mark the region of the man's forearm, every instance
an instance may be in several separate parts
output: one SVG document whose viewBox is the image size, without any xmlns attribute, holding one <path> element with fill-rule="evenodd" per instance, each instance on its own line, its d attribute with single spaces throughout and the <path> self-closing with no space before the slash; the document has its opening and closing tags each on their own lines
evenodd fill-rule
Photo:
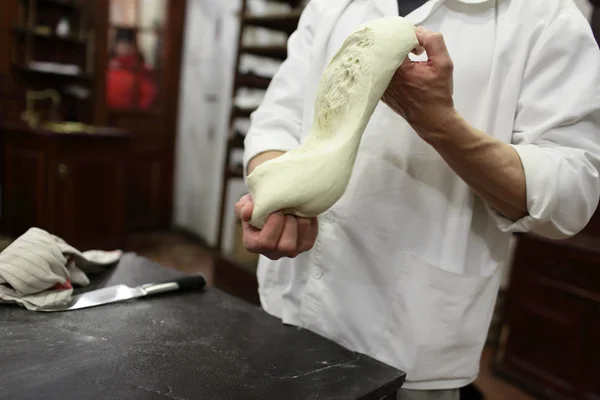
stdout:
<svg viewBox="0 0 600 400">
<path fill-rule="evenodd" d="M 487 203 L 495 210 L 509 219 L 516 221 L 528 214 L 527 205 L 525 175 L 521 161 L 515 150 L 510 146 L 474 128 L 458 115 L 446 126 L 445 131 L 431 137 L 430 143 L 445 160 L 452 169 Z"/>
<path fill-rule="evenodd" d="M 247 174 L 250 175 L 255 168 L 259 165 L 265 162 L 278 157 L 286 153 L 282 151 L 267 151 L 257 155 L 249 161 L 247 170 Z"/>
</svg>

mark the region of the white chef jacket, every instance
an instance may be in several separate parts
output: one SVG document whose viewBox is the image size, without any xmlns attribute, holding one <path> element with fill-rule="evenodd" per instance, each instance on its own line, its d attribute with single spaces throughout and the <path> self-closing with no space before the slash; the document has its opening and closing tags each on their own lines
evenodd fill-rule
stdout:
<svg viewBox="0 0 600 400">
<path fill-rule="evenodd" d="M 320 230 L 314 249 L 293 259 L 269 260 L 261 256 L 258 269 L 259 291 L 263 309 L 287 323 L 307 328 L 355 351 L 364 353 L 407 372 L 406 389 L 449 389 L 463 386 L 475 380 L 499 285 L 502 266 L 507 261 L 510 232 L 532 231 L 550 238 L 564 238 L 579 232 L 593 215 L 600 193 L 600 54 L 587 21 L 571 0 L 431 0 L 406 17 L 416 25 L 442 32 L 455 65 L 455 108 L 470 124 L 514 147 L 521 159 L 525 174 L 529 215 L 519 221 L 509 221 L 486 206 L 429 145 L 422 141 L 404 120 L 380 102 L 364 133 L 347 191 L 331 209 L 319 217 Z M 360 24 L 386 15 L 398 15 L 396 0 L 312 0 L 306 8 L 297 30 L 290 40 L 288 58 L 274 78 L 259 109 L 252 116 L 251 127 L 245 140 L 245 164 L 262 151 L 295 149 L 305 139 L 312 123 L 314 98 L 321 73 L 349 33 Z"/>
</svg>

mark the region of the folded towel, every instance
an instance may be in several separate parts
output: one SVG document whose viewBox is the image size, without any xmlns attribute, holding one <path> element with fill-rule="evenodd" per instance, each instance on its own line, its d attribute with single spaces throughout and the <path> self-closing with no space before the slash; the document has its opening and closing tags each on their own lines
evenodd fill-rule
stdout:
<svg viewBox="0 0 600 400">
<path fill-rule="evenodd" d="M 119 250 L 108 252 L 94 250 L 81 252 L 74 248 L 58 237 L 38 228 L 31 228 L 0 253 L 0 302 L 7 303 L 17 303 L 31 310 L 35 310 L 40 307 L 67 303 L 72 299 L 73 285 L 86 286 L 90 283 L 86 273 L 96 273 L 117 262 L 123 253 Z"/>
</svg>

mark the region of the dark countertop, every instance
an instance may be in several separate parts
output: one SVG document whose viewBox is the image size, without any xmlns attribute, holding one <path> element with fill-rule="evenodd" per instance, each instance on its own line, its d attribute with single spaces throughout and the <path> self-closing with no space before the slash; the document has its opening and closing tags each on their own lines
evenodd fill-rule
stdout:
<svg viewBox="0 0 600 400">
<path fill-rule="evenodd" d="M 204 400 L 285 399 L 370 399 L 379 400 L 396 391 L 404 381 L 404 373 L 365 356 L 350 352 L 321 337 L 304 330 L 282 324 L 259 309 L 212 288 L 202 292 L 173 294 L 64 313 L 36 313 L 13 306 L 0 306 L 0 399 L 20 400 L 25 399 L 200 399 Z M 126 254 L 118 266 L 97 281 L 96 286 L 107 286 L 118 283 L 139 284 L 165 280 L 180 275 L 133 254 Z"/>
</svg>

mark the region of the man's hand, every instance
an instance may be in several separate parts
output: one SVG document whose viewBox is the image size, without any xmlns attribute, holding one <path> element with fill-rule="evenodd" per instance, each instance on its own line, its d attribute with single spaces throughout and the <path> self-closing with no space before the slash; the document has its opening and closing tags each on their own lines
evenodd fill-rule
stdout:
<svg viewBox="0 0 600 400">
<path fill-rule="evenodd" d="M 262 254 L 271 259 L 275 260 L 285 257 L 293 258 L 300 254 L 309 250 L 314 246 L 318 232 L 318 223 L 317 218 L 301 218 L 279 212 L 270 215 L 261 230 L 257 229 L 249 224 L 254 206 L 251 197 L 248 193 L 235 204 L 236 216 L 242 220 L 243 228 L 243 242 L 248 251 Z"/>
<path fill-rule="evenodd" d="M 422 28 L 417 28 L 417 37 L 422 47 L 415 52 L 418 53 L 423 49 L 427 52 L 428 60 L 424 62 L 414 62 L 407 58 L 397 71 L 383 97 L 383 102 L 404 118 L 423 139 L 429 143 L 441 132 L 448 122 L 456 118 L 453 99 L 453 62 L 446 47 L 443 37 L 440 33 L 430 32 Z"/>
<path fill-rule="evenodd" d="M 528 214 L 524 169 L 518 155 L 512 147 L 473 127 L 464 120 L 454 108 L 453 95 L 453 63 L 441 34 L 428 31 L 422 28 L 417 28 L 417 37 L 428 58 L 427 62 L 413 62 L 407 59 L 396 72 L 382 99 L 387 105 L 404 118 L 419 135 L 436 150 L 454 171 L 478 194 L 480 198 L 501 214 L 514 222 Z"/>
</svg>

